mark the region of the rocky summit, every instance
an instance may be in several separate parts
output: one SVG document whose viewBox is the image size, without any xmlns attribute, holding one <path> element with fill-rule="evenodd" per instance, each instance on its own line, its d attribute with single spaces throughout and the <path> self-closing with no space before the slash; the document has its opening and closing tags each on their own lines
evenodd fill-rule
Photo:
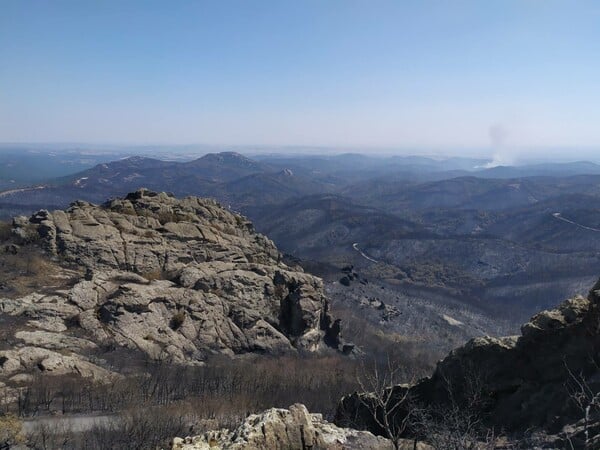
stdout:
<svg viewBox="0 0 600 450">
<path fill-rule="evenodd" d="M 126 349 L 141 353 L 151 359 L 186 364 L 200 364 L 212 354 L 235 355 L 251 353 L 315 352 L 327 346 L 338 347 L 339 323 L 330 318 L 321 280 L 282 263 L 278 250 L 270 240 L 254 231 L 252 224 L 243 217 L 226 210 L 214 201 L 192 197 L 178 199 L 168 194 L 139 190 L 121 199 L 114 199 L 100 206 L 78 200 L 64 211 L 39 211 L 29 218 L 19 216 L 13 220 L 12 233 L 15 244 L 6 247 L 6 253 L 24 252 L 31 246 L 41 247 L 57 272 L 52 276 L 72 280 L 62 286 L 0 298 L 0 313 L 12 325 L 4 327 L 6 347 L 0 349 L 0 374 L 3 379 L 19 379 L 40 371 L 50 374 L 74 374 L 102 378 L 108 373 L 101 356 L 111 349 Z"/>
<path fill-rule="evenodd" d="M 229 212 L 212 200 L 189 197 L 179 200 L 165 193 L 156 193 L 145 190 L 139 190 L 121 199 L 112 200 L 100 207 L 83 201 L 74 202 L 67 211 L 39 211 L 28 219 L 22 217 L 14 220 L 17 234 L 27 235 L 27 230 L 21 230 L 33 224 L 49 254 L 63 258 L 67 262 L 73 263 L 93 269 L 116 269 L 140 273 L 176 271 L 191 264 L 217 262 L 234 263 L 249 263 L 268 266 L 278 264 L 279 252 L 270 240 L 254 231 L 252 224 L 242 216 Z"/>
</svg>

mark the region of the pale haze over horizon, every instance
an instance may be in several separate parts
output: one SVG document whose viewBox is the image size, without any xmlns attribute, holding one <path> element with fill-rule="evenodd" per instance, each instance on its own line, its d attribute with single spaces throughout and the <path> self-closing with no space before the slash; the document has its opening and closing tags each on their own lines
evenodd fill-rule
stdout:
<svg viewBox="0 0 600 450">
<path fill-rule="evenodd" d="M 488 153 L 499 163 L 509 163 L 520 156 L 561 155 L 561 148 L 577 148 L 581 157 L 594 156 L 600 144 L 600 3 L 589 1 L 274 1 L 57 1 L 4 0 L 0 22 L 0 142 L 74 142 L 134 144 L 294 145 L 356 148 L 455 149 L 474 154 Z"/>
</svg>

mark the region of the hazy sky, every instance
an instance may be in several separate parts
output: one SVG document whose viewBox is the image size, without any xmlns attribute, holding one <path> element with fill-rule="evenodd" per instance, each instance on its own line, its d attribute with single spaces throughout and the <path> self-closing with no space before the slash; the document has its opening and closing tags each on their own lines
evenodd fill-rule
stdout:
<svg viewBox="0 0 600 450">
<path fill-rule="evenodd" d="M 165 143 L 337 145 L 355 147 L 442 148 L 495 148 L 501 159 L 530 146 L 600 146 L 600 2 L 539 0 L 419 1 L 284 0 L 256 1 L 0 0 L 0 142 L 18 142 Z"/>
</svg>

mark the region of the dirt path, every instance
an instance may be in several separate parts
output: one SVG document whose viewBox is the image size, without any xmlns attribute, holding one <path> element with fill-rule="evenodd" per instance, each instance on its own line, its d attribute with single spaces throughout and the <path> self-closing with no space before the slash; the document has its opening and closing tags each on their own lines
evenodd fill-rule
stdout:
<svg viewBox="0 0 600 450">
<path fill-rule="evenodd" d="M 38 187 L 28 188 L 22 188 L 9 190 L 1 192 L 0 193 L 0 198 L 12 195 L 17 193 L 31 191 L 36 190 L 40 190 L 45 188 L 45 186 L 36 186 Z"/>
</svg>

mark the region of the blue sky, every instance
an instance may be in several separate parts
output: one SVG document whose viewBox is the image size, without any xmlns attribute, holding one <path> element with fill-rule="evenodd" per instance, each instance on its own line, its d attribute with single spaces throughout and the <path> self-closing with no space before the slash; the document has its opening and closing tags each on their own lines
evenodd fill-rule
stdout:
<svg viewBox="0 0 600 450">
<path fill-rule="evenodd" d="M 1 0 L 0 5 L 0 142 L 181 143 L 272 145 L 325 145 L 357 148 L 466 149 L 501 149 L 505 153 L 550 147 L 595 147 L 600 143 L 600 2 L 543 0 L 419 1 L 291 1 L 255 1 Z"/>
</svg>

